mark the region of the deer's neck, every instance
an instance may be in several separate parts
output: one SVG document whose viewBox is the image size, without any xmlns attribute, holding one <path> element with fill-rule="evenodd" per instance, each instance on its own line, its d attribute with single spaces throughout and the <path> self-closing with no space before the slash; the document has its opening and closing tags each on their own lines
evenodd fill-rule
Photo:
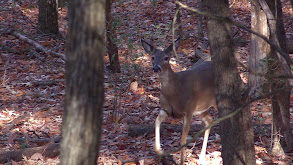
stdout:
<svg viewBox="0 0 293 165">
<path fill-rule="evenodd" d="M 171 90 L 177 87 L 175 87 L 178 77 L 171 68 L 169 65 L 168 67 L 166 67 L 160 75 L 159 75 L 161 83 L 161 91 L 173 91 Z"/>
</svg>

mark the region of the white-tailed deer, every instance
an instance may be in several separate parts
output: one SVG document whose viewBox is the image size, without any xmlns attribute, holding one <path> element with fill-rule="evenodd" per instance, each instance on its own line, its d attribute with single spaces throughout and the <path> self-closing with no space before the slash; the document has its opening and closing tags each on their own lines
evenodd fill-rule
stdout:
<svg viewBox="0 0 293 165">
<path fill-rule="evenodd" d="M 199 117 L 204 123 L 206 127 L 213 121 L 206 111 L 211 107 L 217 108 L 216 106 L 215 91 L 214 80 L 212 68 L 212 62 L 208 61 L 202 63 L 192 68 L 192 69 L 180 72 L 174 72 L 169 64 L 169 60 L 173 51 L 173 45 L 171 45 L 166 49 L 162 51 L 157 49 L 146 41 L 141 40 L 145 52 L 151 56 L 153 65 L 153 71 L 159 74 L 161 85 L 160 101 L 162 109 L 160 111 L 155 122 L 155 150 L 157 154 L 163 154 L 160 144 L 160 124 L 169 116 L 176 118 L 183 118 L 184 120 L 181 141 L 181 145 L 185 145 L 193 115 L 198 115 Z M 207 144 L 210 128 L 205 131 L 201 153 L 199 157 L 200 162 L 205 162 L 205 157 Z M 184 154 L 184 147 L 181 151 L 181 164 L 183 164 L 185 159 Z M 175 42 L 176 51 L 179 46 L 179 38 Z"/>
</svg>

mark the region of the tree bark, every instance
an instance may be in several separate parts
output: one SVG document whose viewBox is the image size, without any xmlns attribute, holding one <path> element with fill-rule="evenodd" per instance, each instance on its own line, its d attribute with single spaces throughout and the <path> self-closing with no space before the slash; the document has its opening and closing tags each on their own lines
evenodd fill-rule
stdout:
<svg viewBox="0 0 293 165">
<path fill-rule="evenodd" d="M 38 20 L 38 26 L 39 30 L 43 33 L 51 33 L 57 35 L 59 34 L 58 21 L 58 15 L 57 4 L 57 0 L 38 0 L 39 11 Z"/>
<path fill-rule="evenodd" d="M 240 85 L 241 81 L 237 69 L 237 64 L 234 53 L 234 47 L 230 25 L 222 20 L 219 20 L 208 18 L 207 24 L 209 43 L 210 43 L 213 65 L 213 70 L 215 75 L 216 93 L 216 97 L 219 114 L 219 117 L 222 117 L 233 112 L 243 104 L 247 99 L 247 95 L 242 93 L 241 94 Z M 246 108 L 233 117 L 219 123 L 222 148 L 222 153 L 223 163 L 229 165 L 247 164 L 251 165 L 255 165 L 255 153 L 254 148 L 252 124 L 250 111 Z M 215 1 L 211 0 L 205 0 L 205 5 L 208 11 L 214 14 L 226 17 L 229 17 L 229 7 L 228 0 L 219 0 Z"/>
<path fill-rule="evenodd" d="M 272 96 L 273 119 L 274 131 L 273 130 L 274 136 L 273 142 L 274 140 L 273 150 L 272 150 L 275 155 L 284 155 L 284 150 L 289 150 L 293 149 L 293 141 L 291 129 L 290 124 L 290 111 L 289 113 L 290 105 L 290 96 L 291 90 L 289 82 L 287 79 L 270 79 L 271 91 L 273 91 L 285 87 L 287 88 L 280 92 L 279 92 Z M 260 4 L 266 15 L 268 24 L 268 28 L 270 31 L 270 41 L 276 45 L 280 46 L 287 53 L 286 37 L 282 19 L 282 8 L 280 0 L 269 0 L 265 1 L 263 0 L 259 0 Z M 291 74 L 290 68 L 283 57 L 277 53 L 273 48 L 269 54 L 268 53 L 268 58 L 271 59 L 269 65 L 269 74 Z"/>
<path fill-rule="evenodd" d="M 251 33 L 250 50 L 249 63 L 249 67 L 256 72 L 264 74 L 268 72 L 267 64 L 268 65 L 267 55 L 270 51 L 270 45 L 262 39 Z M 265 36 L 269 37 L 269 33 L 266 16 L 264 12 L 258 2 L 258 0 L 251 0 L 251 29 L 256 32 Z M 269 87 L 267 83 L 265 78 L 253 74 L 249 74 L 249 78 L 248 80 L 250 91 L 249 96 L 252 97 L 256 97 L 260 95 L 269 91 Z"/>
<path fill-rule="evenodd" d="M 109 65 L 110 70 L 116 73 L 120 73 L 121 71 L 119 58 L 118 54 L 117 39 L 116 29 L 116 25 L 113 25 L 113 18 L 111 13 L 112 1 L 113 0 L 106 0 L 106 28 L 107 46 L 107 51 L 110 63 L 110 67 Z"/>
<path fill-rule="evenodd" d="M 203 17 L 202 15 L 198 15 L 197 31 L 198 37 L 201 39 L 205 38 L 204 37 L 202 22 L 203 22 Z M 203 0 L 198 0 L 198 8 L 201 12 L 203 9 Z"/>
<path fill-rule="evenodd" d="M 66 165 L 78 165 L 83 164 L 92 165 L 96 165 L 99 148 L 102 120 L 102 107 L 104 99 L 104 87 L 103 89 L 104 72 L 103 68 L 104 46 L 105 14 L 105 0 L 71 0 L 69 3 L 69 27 L 66 54 L 66 86 L 65 109 L 62 128 L 62 133 L 63 139 L 61 145 L 61 164 Z"/>
</svg>

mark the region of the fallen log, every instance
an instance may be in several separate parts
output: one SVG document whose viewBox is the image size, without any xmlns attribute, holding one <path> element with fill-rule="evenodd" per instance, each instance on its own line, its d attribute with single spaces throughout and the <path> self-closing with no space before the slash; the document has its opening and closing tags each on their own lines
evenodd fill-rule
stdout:
<svg viewBox="0 0 293 165">
<path fill-rule="evenodd" d="M 133 124 L 128 126 L 128 135 L 131 136 L 139 136 L 143 135 L 154 134 L 155 130 L 154 125 L 152 124 Z M 161 127 L 161 132 L 162 134 L 166 134 L 167 132 L 165 131 L 172 132 L 181 132 L 182 130 L 182 124 L 162 124 Z M 203 125 L 193 124 L 190 126 L 190 130 L 189 134 L 193 134 L 203 129 L 204 128 Z M 219 132 L 217 127 L 213 127 L 211 130 L 211 133 Z"/>
<path fill-rule="evenodd" d="M 34 154 L 36 153 L 40 153 L 45 157 L 53 158 L 54 157 L 58 156 L 60 153 L 60 143 L 54 143 L 52 144 L 48 144 L 43 146 L 31 148 L 22 149 L 13 151 L 3 152 L 5 153 L 0 153 L 0 163 L 5 163 L 11 160 L 17 161 L 21 161 L 25 155 L 25 157 L 30 157 Z"/>
<path fill-rule="evenodd" d="M 9 30 L 8 33 L 23 41 L 28 43 L 34 46 L 36 49 L 45 53 L 49 53 L 59 58 L 60 58 L 65 61 L 66 58 L 64 54 L 58 53 L 47 49 L 40 44 L 36 42 L 35 41 L 30 39 L 14 30 Z"/>
<path fill-rule="evenodd" d="M 16 138 L 12 140 L 15 142 L 23 143 L 25 142 L 29 142 L 41 144 L 53 142 L 58 143 L 60 143 L 62 138 L 61 136 L 58 136 L 54 138 L 27 138 L 27 139 L 23 137 L 21 138 Z M 8 142 L 9 140 L 9 138 L 7 137 L 0 137 L 0 144 L 3 144 Z"/>
<path fill-rule="evenodd" d="M 128 126 L 128 136 L 138 136 L 154 134 L 155 132 L 154 124 L 132 124 Z M 161 127 L 161 132 L 162 134 L 166 134 L 168 130 L 168 132 L 176 132 L 180 133 L 182 130 L 182 124 L 162 124 Z M 267 135 L 271 130 L 271 125 L 269 124 L 254 124 L 253 127 L 255 133 L 258 134 L 266 133 Z M 190 128 L 189 135 L 192 135 L 196 133 L 204 128 L 203 125 L 193 124 L 192 124 Z M 219 134 L 219 130 L 218 126 L 212 127 L 211 134 L 215 134 L 215 133 Z M 293 128 L 293 124 L 291 124 L 291 128 Z"/>
</svg>

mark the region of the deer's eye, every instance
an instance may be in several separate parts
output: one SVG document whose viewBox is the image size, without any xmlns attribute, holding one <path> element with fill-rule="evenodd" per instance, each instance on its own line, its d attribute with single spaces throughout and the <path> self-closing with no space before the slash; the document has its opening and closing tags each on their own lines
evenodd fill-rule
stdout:
<svg viewBox="0 0 293 165">
<path fill-rule="evenodd" d="M 153 57 L 150 59 L 154 60 L 156 58 Z"/>
<path fill-rule="evenodd" d="M 169 57 L 165 57 L 164 60 L 167 61 L 169 60 Z"/>
</svg>

